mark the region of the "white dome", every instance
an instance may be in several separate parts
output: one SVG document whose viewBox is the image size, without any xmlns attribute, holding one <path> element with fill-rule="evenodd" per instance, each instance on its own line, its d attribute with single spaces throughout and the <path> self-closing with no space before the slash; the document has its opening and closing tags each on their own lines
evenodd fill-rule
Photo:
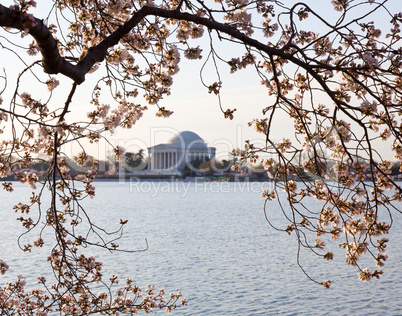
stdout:
<svg viewBox="0 0 402 316">
<path fill-rule="evenodd" d="M 184 131 L 182 132 L 181 132 L 177 135 L 171 138 L 168 142 L 168 144 L 170 144 L 176 147 L 190 147 L 195 149 L 196 148 L 203 148 L 207 149 L 207 145 L 201 137 L 195 133 L 190 131 Z"/>
</svg>

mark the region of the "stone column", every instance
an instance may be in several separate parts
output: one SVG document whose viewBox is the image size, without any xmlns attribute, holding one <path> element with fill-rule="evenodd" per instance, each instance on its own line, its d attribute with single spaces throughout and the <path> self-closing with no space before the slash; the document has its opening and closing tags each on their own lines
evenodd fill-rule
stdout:
<svg viewBox="0 0 402 316">
<path fill-rule="evenodd" d="M 163 154 L 161 151 L 159 154 L 159 169 L 162 169 L 163 167 Z"/>
<path fill-rule="evenodd" d="M 158 154 L 156 151 L 154 154 L 155 158 L 154 156 L 154 169 L 158 169 Z"/>
</svg>

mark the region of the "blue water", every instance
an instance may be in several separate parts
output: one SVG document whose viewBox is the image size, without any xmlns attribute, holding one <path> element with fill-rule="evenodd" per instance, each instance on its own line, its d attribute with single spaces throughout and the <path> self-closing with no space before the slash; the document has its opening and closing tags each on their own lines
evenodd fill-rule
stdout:
<svg viewBox="0 0 402 316">
<path fill-rule="evenodd" d="M 89 214 L 96 224 L 113 229 L 118 227 L 119 219 L 130 220 L 120 246 L 132 249 L 144 249 L 146 238 L 150 248 L 144 252 L 111 254 L 94 249 L 88 250 L 104 262 L 105 276 L 116 274 L 122 277 L 130 277 L 144 289 L 149 283 L 169 293 L 179 288 L 188 300 L 188 306 L 173 312 L 178 315 L 402 315 L 402 273 L 400 269 L 402 258 L 402 217 L 396 213 L 393 231 L 389 237 L 391 241 L 387 252 L 389 257 L 385 266 L 385 274 L 381 279 L 363 283 L 357 279 L 357 269 L 344 265 L 344 250 L 334 250 L 336 258 L 332 263 L 302 252 L 302 261 L 305 269 L 313 277 L 320 281 L 331 279 L 333 283 L 330 289 L 326 289 L 308 280 L 296 264 L 296 243 L 292 236 L 272 229 L 264 219 L 262 189 L 270 185 L 259 183 L 197 183 L 137 182 L 96 182 L 96 198 L 84 202 Z M 34 276 L 42 274 L 48 267 L 46 261 L 41 258 L 47 249 L 27 254 L 17 250 L 16 243 L 17 234 L 22 231 L 11 206 L 30 190 L 17 183 L 17 194 L 0 193 L 2 223 L 0 251 L 0 257 L 10 265 L 9 273 L 0 277 L 1 284 L 17 274 Z M 277 206 L 270 204 L 270 213 L 276 223 L 283 223 Z M 317 206 L 312 201 L 311 208 Z"/>
</svg>

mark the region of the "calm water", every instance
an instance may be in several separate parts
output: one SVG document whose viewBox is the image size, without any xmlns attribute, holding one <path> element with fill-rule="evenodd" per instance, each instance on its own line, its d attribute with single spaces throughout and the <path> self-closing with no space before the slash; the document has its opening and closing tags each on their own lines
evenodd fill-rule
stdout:
<svg viewBox="0 0 402 316">
<path fill-rule="evenodd" d="M 188 307 L 174 311 L 176 315 L 379 315 L 402 315 L 402 309 L 402 250 L 402 216 L 395 214 L 395 223 L 388 251 L 389 258 L 385 267 L 385 274 L 381 279 L 364 283 L 358 280 L 356 269 L 345 266 L 343 250 L 335 250 L 336 259 L 331 263 L 305 253 L 302 258 L 306 270 L 321 282 L 330 279 L 334 282 L 329 290 L 308 281 L 296 264 L 296 244 L 292 237 L 274 230 L 265 222 L 262 206 L 261 190 L 270 184 L 208 183 L 128 182 L 121 184 L 114 182 L 96 182 L 96 198 L 85 202 L 89 213 L 97 224 L 115 229 L 120 219 L 130 219 L 121 245 L 133 249 L 142 249 L 147 238 L 150 250 L 131 254 L 110 254 L 96 250 L 88 250 L 104 261 L 105 275 L 117 274 L 122 277 L 130 277 L 142 287 L 152 284 L 169 292 L 179 288 L 188 299 Z M 31 191 L 17 183 L 16 195 L 0 191 L 2 227 L 0 234 L 0 257 L 10 265 L 9 273 L 0 277 L 1 283 L 18 274 L 40 276 L 48 268 L 39 251 L 29 254 L 22 253 L 16 246 L 16 238 L 21 229 L 11 206 Z M 278 209 L 272 204 L 270 211 L 277 222 L 281 221 Z"/>
</svg>

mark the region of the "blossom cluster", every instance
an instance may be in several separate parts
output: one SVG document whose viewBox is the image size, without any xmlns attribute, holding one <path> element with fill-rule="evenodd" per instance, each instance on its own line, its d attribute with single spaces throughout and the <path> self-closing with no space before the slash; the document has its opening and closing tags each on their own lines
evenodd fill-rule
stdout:
<svg viewBox="0 0 402 316">
<path fill-rule="evenodd" d="M 74 286 L 68 278 L 68 269 L 62 262 L 59 253 L 53 252 L 49 259 L 53 265 L 57 265 L 59 273 L 58 277 L 64 279 L 64 285 L 60 287 L 55 285 L 51 286 L 44 276 L 37 278 L 38 282 L 45 289 L 37 288 L 27 291 L 25 277 L 19 275 L 17 281 L 6 283 L 5 287 L 0 287 L 0 307 L 2 311 L 21 314 L 33 314 L 41 316 L 51 315 L 53 313 L 62 313 L 66 315 L 76 315 L 92 313 L 106 313 L 110 315 L 118 315 L 122 312 L 133 314 L 143 311 L 148 313 L 155 309 L 165 309 L 169 312 L 180 306 L 187 306 L 187 301 L 178 290 L 167 295 L 164 290 L 156 291 L 154 286 L 149 285 L 144 291 L 130 279 L 126 279 L 124 287 L 114 291 L 114 300 L 109 299 L 113 285 L 119 284 L 119 280 L 114 275 L 110 280 L 109 292 L 99 292 L 95 295 L 91 293 L 88 285 L 93 282 L 98 282 L 102 280 L 102 263 L 95 261 L 94 257 L 86 257 L 82 255 L 78 258 L 79 270 L 82 270 L 80 285 Z M 0 274 L 5 274 L 8 269 L 8 265 L 0 259 Z M 88 277 L 92 278 L 91 282 Z"/>
<path fill-rule="evenodd" d="M 27 34 L 29 32 L 29 28 L 32 27 L 36 26 L 37 24 L 33 15 L 29 13 L 28 12 L 30 8 L 35 7 L 36 7 L 36 2 L 32 0 L 18 0 L 15 4 L 10 6 L 9 8 L 13 11 L 15 16 L 20 18 L 24 22 L 22 22 L 24 29 L 24 30 Z"/>
</svg>

